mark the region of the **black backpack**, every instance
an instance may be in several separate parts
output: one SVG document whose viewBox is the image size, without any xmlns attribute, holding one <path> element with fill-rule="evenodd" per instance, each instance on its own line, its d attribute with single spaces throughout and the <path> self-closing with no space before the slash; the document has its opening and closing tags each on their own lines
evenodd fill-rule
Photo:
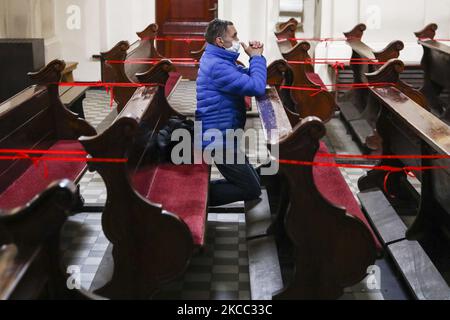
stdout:
<svg viewBox="0 0 450 320">
<path fill-rule="evenodd" d="M 174 146 L 180 142 L 175 141 L 171 141 L 172 132 L 178 129 L 185 129 L 189 131 L 191 139 L 191 143 L 193 143 L 194 125 L 193 120 L 184 119 L 177 116 L 174 116 L 169 119 L 167 124 L 156 133 L 153 130 L 147 123 L 141 122 L 133 143 L 132 153 L 130 156 L 130 162 L 141 165 L 143 164 L 158 163 L 171 163 L 171 153 Z"/>
</svg>

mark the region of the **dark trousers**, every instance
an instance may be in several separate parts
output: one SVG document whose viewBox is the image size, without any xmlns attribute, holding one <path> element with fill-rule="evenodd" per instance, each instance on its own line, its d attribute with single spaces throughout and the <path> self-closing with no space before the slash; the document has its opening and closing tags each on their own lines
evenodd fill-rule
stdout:
<svg viewBox="0 0 450 320">
<path fill-rule="evenodd" d="M 215 163 L 218 169 L 225 179 L 211 181 L 210 186 L 209 205 L 214 206 L 218 206 L 240 201 L 247 201 L 254 200 L 260 197 L 261 193 L 261 188 L 259 175 L 254 168 L 249 162 L 247 157 L 244 155 L 245 163 L 239 164 L 235 162 L 228 164 L 223 160 L 223 164 Z M 237 152 L 241 152 L 237 148 Z M 236 160 L 236 150 L 235 152 L 235 158 Z"/>
</svg>

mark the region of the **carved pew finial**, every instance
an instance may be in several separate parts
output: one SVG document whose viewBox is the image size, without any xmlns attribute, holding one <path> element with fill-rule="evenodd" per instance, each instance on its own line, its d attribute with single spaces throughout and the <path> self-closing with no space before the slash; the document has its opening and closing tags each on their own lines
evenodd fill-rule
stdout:
<svg viewBox="0 0 450 320">
<path fill-rule="evenodd" d="M 310 59 L 308 52 L 311 47 L 310 43 L 306 42 L 307 41 L 303 41 L 298 43 L 292 47 L 287 48 L 287 46 L 285 47 L 280 48 L 280 51 L 284 59 L 288 61 L 292 60 L 296 60 L 301 61 L 301 60 Z M 285 43 L 284 41 L 278 41 L 279 44 L 284 42 Z"/>
<path fill-rule="evenodd" d="M 286 39 L 290 39 L 291 44 L 294 45 L 296 44 L 296 40 L 292 40 L 295 38 L 295 33 L 299 25 L 299 23 L 295 18 L 291 18 L 287 21 L 282 23 L 277 23 L 275 27 L 275 31 L 274 33 L 278 40 Z"/>
<path fill-rule="evenodd" d="M 125 60 L 126 55 L 130 45 L 128 41 L 119 41 L 113 48 L 108 51 L 105 52 L 101 52 L 100 54 L 103 60 Z"/>
<path fill-rule="evenodd" d="M 404 64 L 401 60 L 397 59 L 391 59 L 385 64 L 380 68 L 374 72 L 365 74 L 369 83 L 398 83 L 400 74 L 404 71 Z"/>
<path fill-rule="evenodd" d="M 53 60 L 43 68 L 37 72 L 31 72 L 27 74 L 33 83 L 41 86 L 45 86 L 50 100 L 50 107 L 53 109 L 56 123 L 56 127 L 57 137 L 60 139 L 72 140 L 77 138 L 82 135 L 95 135 L 96 131 L 90 124 L 83 119 L 78 118 L 78 115 L 68 110 L 60 100 L 59 91 L 60 81 L 62 77 L 62 73 L 66 65 L 64 61 L 60 60 Z"/>
<path fill-rule="evenodd" d="M 344 32 L 344 34 L 348 41 L 349 40 L 355 40 L 355 39 L 359 40 L 362 38 L 363 34 L 366 29 L 367 28 L 365 24 L 361 23 L 357 25 L 353 28 L 353 29 L 347 32 Z"/>
<path fill-rule="evenodd" d="M 389 43 L 383 50 L 374 52 L 375 57 L 376 57 L 379 62 L 385 62 L 391 59 L 394 59 L 399 57 L 401 49 L 402 51 L 404 47 L 403 41 L 397 40 Z"/>
<path fill-rule="evenodd" d="M 438 27 L 436 23 L 432 23 L 430 24 L 429 24 L 423 29 L 419 31 L 414 33 L 416 37 L 420 40 L 425 39 L 429 39 L 433 40 L 435 36 Z"/>
<path fill-rule="evenodd" d="M 29 72 L 28 75 L 31 80 L 36 84 L 40 85 L 44 85 L 55 84 L 59 82 L 62 76 L 62 73 L 66 65 L 64 61 L 60 60 L 53 60 L 48 64 L 40 70 L 36 72 Z"/>
<path fill-rule="evenodd" d="M 165 84 L 169 77 L 169 72 L 175 72 L 176 68 L 170 60 L 166 59 L 167 60 L 162 60 L 157 63 L 151 68 L 147 71 L 142 73 L 137 73 L 136 76 L 140 83 L 152 83 Z"/>
<path fill-rule="evenodd" d="M 267 68 L 267 83 L 270 85 L 275 86 L 279 86 L 286 82 L 286 76 L 290 77 L 290 83 L 285 85 L 291 85 L 293 76 L 292 73 L 292 69 L 289 65 L 286 60 L 282 59 L 280 59 L 273 61 Z M 287 76 L 286 73 L 290 73 Z"/>
<path fill-rule="evenodd" d="M 141 40 L 147 40 L 155 38 L 157 36 L 158 26 L 157 24 L 153 23 L 152 23 L 143 30 L 144 31 L 138 32 L 136 33 Z"/>
</svg>

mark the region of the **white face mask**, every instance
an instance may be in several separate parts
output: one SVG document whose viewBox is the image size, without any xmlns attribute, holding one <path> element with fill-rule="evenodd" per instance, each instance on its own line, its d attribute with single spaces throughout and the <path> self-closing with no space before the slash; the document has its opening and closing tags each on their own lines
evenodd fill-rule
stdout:
<svg viewBox="0 0 450 320">
<path fill-rule="evenodd" d="M 238 53 L 240 49 L 240 42 L 238 41 L 233 41 L 232 44 L 232 46 L 228 48 L 225 48 L 225 50 L 230 51 L 236 53 Z"/>
</svg>

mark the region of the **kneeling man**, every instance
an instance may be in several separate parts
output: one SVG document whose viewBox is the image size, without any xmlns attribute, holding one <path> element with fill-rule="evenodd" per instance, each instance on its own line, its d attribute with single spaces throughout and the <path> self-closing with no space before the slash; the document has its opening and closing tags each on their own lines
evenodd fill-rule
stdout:
<svg viewBox="0 0 450 320">
<path fill-rule="evenodd" d="M 219 170 L 225 179 L 211 182 L 210 191 L 210 206 L 217 206 L 239 201 L 247 201 L 259 198 L 261 191 L 259 176 L 240 149 L 240 141 L 226 142 L 226 130 L 244 129 L 246 118 L 245 96 L 259 96 L 265 93 L 267 73 L 266 60 L 262 55 L 263 51 L 263 44 L 258 41 L 252 41 L 247 45 L 239 41 L 237 32 L 232 22 L 216 19 L 208 25 L 205 37 L 207 42 L 206 49 L 200 61 L 200 66 L 197 81 L 197 101 L 196 120 L 202 122 L 202 131 L 203 135 L 202 144 L 204 148 L 213 143 L 215 152 L 214 160 Z M 238 58 L 241 45 L 250 58 L 250 68 L 245 68 L 236 64 Z M 220 130 L 223 137 L 222 141 L 209 141 L 205 136 L 205 132 L 210 129 Z M 227 153 L 232 155 L 233 161 L 226 157 Z M 240 163 L 238 159 L 245 159 Z"/>
</svg>

